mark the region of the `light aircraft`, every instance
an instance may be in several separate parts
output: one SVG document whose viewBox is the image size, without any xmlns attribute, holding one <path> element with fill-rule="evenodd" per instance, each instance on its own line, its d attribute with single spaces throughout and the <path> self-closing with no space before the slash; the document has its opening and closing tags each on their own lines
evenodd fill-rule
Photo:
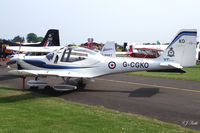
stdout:
<svg viewBox="0 0 200 133">
<path fill-rule="evenodd" d="M 147 49 L 160 50 L 164 50 L 169 46 L 167 45 L 160 45 L 162 44 L 155 45 L 144 45 L 140 44 L 142 45 L 132 45 L 134 49 L 145 49 L 149 50 Z M 129 44 L 129 46 L 130 46 L 130 45 Z"/>
<path fill-rule="evenodd" d="M 131 55 L 132 57 L 145 58 L 155 58 L 159 56 L 161 56 L 159 55 L 163 53 L 162 52 L 169 46 L 167 45 L 141 45 L 143 46 L 139 45 L 135 45 L 137 46 L 134 46 L 133 50 L 133 54 Z"/>
<path fill-rule="evenodd" d="M 12 70 L 8 72 L 9 74 L 22 76 L 25 83 L 25 77 L 30 76 L 35 77 L 35 80 L 28 81 L 28 85 L 33 87 L 44 86 L 48 85 L 47 83 L 38 80 L 38 77 L 51 76 L 61 77 L 65 82 L 62 84 L 56 84 L 52 87 L 56 90 L 61 91 L 77 89 L 78 85 L 83 85 L 92 78 L 93 78 L 109 74 L 137 71 L 148 70 L 158 70 L 179 68 L 188 67 L 196 65 L 196 45 L 197 31 L 194 29 L 190 30 L 181 30 L 175 37 L 170 44 L 164 51 L 162 55 L 155 59 L 145 58 L 116 57 L 104 56 L 98 52 L 83 48 L 75 47 L 70 48 L 62 47 L 44 56 L 36 57 L 38 56 L 20 56 L 16 59 L 17 63 L 21 66 L 22 70 Z M 69 84 L 70 78 L 78 78 L 77 85 L 73 85 Z M 110 43 L 114 45 L 114 42 Z"/>
</svg>

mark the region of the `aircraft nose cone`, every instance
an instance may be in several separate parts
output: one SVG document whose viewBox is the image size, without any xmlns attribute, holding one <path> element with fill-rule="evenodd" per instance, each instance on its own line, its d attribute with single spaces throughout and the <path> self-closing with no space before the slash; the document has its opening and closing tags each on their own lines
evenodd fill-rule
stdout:
<svg viewBox="0 0 200 133">
<path fill-rule="evenodd" d="M 9 59 L 11 60 L 6 63 L 8 65 L 10 65 L 14 64 L 18 61 L 18 57 L 14 56 L 13 57 Z"/>
<path fill-rule="evenodd" d="M 11 60 L 7 62 L 6 65 L 11 65 L 16 63 L 16 60 Z"/>
</svg>

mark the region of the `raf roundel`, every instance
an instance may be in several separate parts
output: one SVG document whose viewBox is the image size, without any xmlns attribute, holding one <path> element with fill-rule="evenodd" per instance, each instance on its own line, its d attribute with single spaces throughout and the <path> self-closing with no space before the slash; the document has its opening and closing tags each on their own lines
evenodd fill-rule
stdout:
<svg viewBox="0 0 200 133">
<path fill-rule="evenodd" d="M 175 53 L 172 47 L 171 47 L 169 51 L 168 50 L 168 55 L 169 57 L 173 57 Z"/>
<path fill-rule="evenodd" d="M 112 61 L 108 63 L 108 67 L 111 69 L 114 69 L 116 67 L 116 63 Z"/>
</svg>

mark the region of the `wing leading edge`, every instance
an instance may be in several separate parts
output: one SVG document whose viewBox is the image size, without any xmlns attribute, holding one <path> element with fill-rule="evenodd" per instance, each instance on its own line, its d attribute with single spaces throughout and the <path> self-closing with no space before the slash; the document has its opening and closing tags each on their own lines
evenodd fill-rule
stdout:
<svg viewBox="0 0 200 133">
<path fill-rule="evenodd" d="M 82 78 L 92 78 L 93 76 L 85 74 L 85 73 L 83 74 L 71 71 L 65 71 L 67 70 L 63 71 L 47 70 L 12 70 L 7 72 L 12 75 L 25 76 L 31 76 L 29 77 L 34 76 L 54 76 L 63 77 Z"/>
</svg>

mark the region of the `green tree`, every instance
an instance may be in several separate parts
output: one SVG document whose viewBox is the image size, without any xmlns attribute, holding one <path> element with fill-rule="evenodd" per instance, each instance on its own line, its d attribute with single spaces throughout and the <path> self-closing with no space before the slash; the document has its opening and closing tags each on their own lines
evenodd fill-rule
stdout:
<svg viewBox="0 0 200 133">
<path fill-rule="evenodd" d="M 36 34 L 34 33 L 29 33 L 28 35 L 27 33 L 27 38 L 26 38 L 28 43 L 34 43 L 38 42 L 37 38 L 38 38 Z"/>
<path fill-rule="evenodd" d="M 41 42 L 43 39 L 43 37 L 37 37 L 37 42 Z"/>
<path fill-rule="evenodd" d="M 24 41 L 24 37 L 20 37 L 19 35 L 13 38 L 15 39 L 12 39 L 12 42 L 18 42 L 23 43 Z"/>
</svg>

